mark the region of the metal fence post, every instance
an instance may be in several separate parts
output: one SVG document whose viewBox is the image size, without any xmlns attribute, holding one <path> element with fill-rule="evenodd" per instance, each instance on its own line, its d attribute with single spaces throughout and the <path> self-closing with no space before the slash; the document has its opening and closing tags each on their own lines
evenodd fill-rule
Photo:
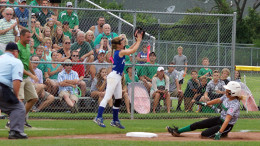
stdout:
<svg viewBox="0 0 260 146">
<path fill-rule="evenodd" d="M 218 51 L 218 64 L 217 64 L 219 67 L 220 63 L 220 26 L 219 17 L 217 21 L 218 37 L 218 41 L 217 45 Z"/>
<path fill-rule="evenodd" d="M 232 41 L 231 56 L 231 80 L 234 80 L 234 76 L 235 64 L 235 52 L 236 36 L 236 20 L 237 14 L 235 11 L 233 14 L 233 20 L 232 35 Z"/>
<path fill-rule="evenodd" d="M 196 43 L 196 66 L 198 63 L 198 48 Z"/>
<path fill-rule="evenodd" d="M 118 34 L 121 34 L 122 24 L 122 23 L 121 19 L 119 19 L 118 24 Z M 121 18 L 121 13 L 120 11 L 119 16 Z"/>
<path fill-rule="evenodd" d="M 131 94 L 132 92 L 131 99 L 131 119 L 134 119 L 134 84 L 132 84 L 132 89 Z M 131 54 L 133 55 L 133 61 L 132 59 L 133 64 L 132 71 L 132 83 L 136 82 L 135 81 L 135 63 L 136 65 L 135 60 L 135 53 Z M 135 38 L 134 33 L 136 32 L 134 32 L 136 25 L 136 13 L 133 13 L 133 27 L 134 25 L 133 30 L 133 45 L 135 42 Z"/>
<path fill-rule="evenodd" d="M 78 6 L 78 0 L 75 0 L 75 8 L 79 7 Z M 75 10 L 76 15 L 77 14 L 77 10 Z"/>
<path fill-rule="evenodd" d="M 29 6 L 29 16 L 28 20 L 29 18 L 28 23 L 28 28 L 31 32 L 31 20 L 32 8 L 30 4 Z"/>
</svg>

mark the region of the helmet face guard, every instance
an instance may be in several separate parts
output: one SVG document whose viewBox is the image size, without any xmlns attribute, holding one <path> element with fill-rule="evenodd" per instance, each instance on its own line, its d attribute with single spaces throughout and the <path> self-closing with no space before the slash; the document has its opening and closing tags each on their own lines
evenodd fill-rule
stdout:
<svg viewBox="0 0 260 146">
<path fill-rule="evenodd" d="M 224 87 L 226 90 L 230 90 L 230 91 L 229 95 L 233 97 L 236 96 L 240 96 L 241 88 L 240 84 L 239 83 L 234 81 L 230 81 L 227 85 L 224 85 Z"/>
</svg>

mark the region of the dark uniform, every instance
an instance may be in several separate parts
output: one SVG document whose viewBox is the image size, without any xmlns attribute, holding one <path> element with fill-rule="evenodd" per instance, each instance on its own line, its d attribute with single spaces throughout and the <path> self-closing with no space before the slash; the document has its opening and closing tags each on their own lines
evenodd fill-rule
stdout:
<svg viewBox="0 0 260 146">
<path fill-rule="evenodd" d="M 0 108 L 3 112 L 8 114 L 10 117 L 10 128 L 9 139 L 27 138 L 27 136 L 24 132 L 24 126 L 25 108 L 23 103 L 19 101 L 12 91 L 13 85 L 13 81 L 18 80 L 22 81 L 23 79 L 23 66 L 22 62 L 18 59 L 16 59 L 12 53 L 8 52 L 6 52 L 6 53 L 0 56 L 0 69 L 1 67 L 0 74 Z M 17 47 L 12 50 L 18 50 L 17 45 L 14 43 L 8 44 L 6 48 L 15 46 Z"/>
</svg>

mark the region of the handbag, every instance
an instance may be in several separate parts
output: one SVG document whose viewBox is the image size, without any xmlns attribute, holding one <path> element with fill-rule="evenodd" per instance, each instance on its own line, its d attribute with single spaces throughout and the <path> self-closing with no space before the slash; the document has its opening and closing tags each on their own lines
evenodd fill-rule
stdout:
<svg viewBox="0 0 260 146">
<path fill-rule="evenodd" d="M 11 104 L 15 104 L 19 103 L 19 100 L 18 99 L 10 88 L 9 86 L 8 88 L 8 86 L 1 83 L 0 84 L 1 88 L 2 86 L 2 99 L 6 102 Z"/>
</svg>

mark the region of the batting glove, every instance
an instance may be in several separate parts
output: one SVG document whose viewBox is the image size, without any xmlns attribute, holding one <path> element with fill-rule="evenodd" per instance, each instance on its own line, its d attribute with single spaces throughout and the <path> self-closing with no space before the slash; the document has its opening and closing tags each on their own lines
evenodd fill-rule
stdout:
<svg viewBox="0 0 260 146">
<path fill-rule="evenodd" d="M 220 138 L 222 134 L 222 133 L 218 131 L 219 132 L 215 133 L 214 141 L 215 140 L 220 140 Z"/>
<path fill-rule="evenodd" d="M 207 103 L 203 102 L 195 102 L 195 104 L 203 106 L 207 106 Z"/>
</svg>

